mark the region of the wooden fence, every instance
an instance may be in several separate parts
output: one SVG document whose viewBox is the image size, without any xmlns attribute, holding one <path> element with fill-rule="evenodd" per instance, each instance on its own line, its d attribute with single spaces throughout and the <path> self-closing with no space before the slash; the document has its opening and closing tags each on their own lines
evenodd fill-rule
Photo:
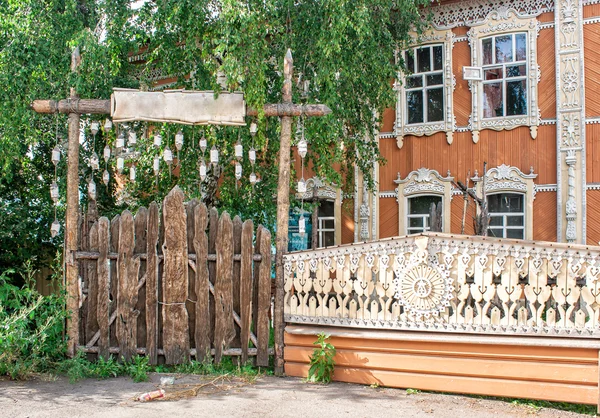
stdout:
<svg viewBox="0 0 600 418">
<path fill-rule="evenodd" d="M 256 356 L 256 365 L 267 366 L 269 362 L 269 347 L 271 296 L 271 236 L 269 231 L 259 225 L 254 238 L 253 222 L 236 217 L 232 220 L 226 212 L 219 215 L 215 208 L 208 211 L 205 205 L 195 200 L 184 203 L 184 193 L 176 186 L 164 200 L 161 212 L 157 203 L 138 210 L 134 217 L 128 210 L 110 220 L 103 216 L 94 222 L 82 222 L 80 249 L 77 253 L 82 281 L 80 344 L 83 351 L 107 358 L 111 353 L 127 360 L 138 353 L 147 355 L 151 364 L 157 364 L 162 355 L 166 364 L 181 364 L 193 357 L 200 361 L 208 361 L 212 355 L 218 364 L 224 354 L 239 356 L 244 364 L 250 356 Z"/>
</svg>

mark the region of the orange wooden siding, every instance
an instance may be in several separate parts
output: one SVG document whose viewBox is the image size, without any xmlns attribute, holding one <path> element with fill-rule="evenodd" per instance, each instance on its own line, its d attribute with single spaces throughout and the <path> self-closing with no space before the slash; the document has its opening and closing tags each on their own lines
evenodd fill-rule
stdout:
<svg viewBox="0 0 600 418">
<path fill-rule="evenodd" d="M 353 217 L 354 205 L 354 199 L 345 199 L 342 204 L 341 217 L 341 244 L 346 244 L 354 242 L 354 221 Z"/>
<path fill-rule="evenodd" d="M 596 404 L 598 400 L 598 347 L 574 348 L 555 346 L 545 346 L 547 340 L 536 346 L 534 337 L 516 337 L 511 340 L 505 338 L 493 340 L 492 336 L 470 336 L 446 334 L 433 341 L 426 336 L 420 339 L 419 333 L 377 330 L 351 330 L 337 329 L 330 341 L 337 349 L 334 380 L 366 384 L 378 384 L 384 386 L 472 394 L 515 397 L 589 404 Z M 285 337 L 285 371 L 289 376 L 307 377 L 309 357 L 312 353 L 320 328 L 288 325 Z"/>
<path fill-rule="evenodd" d="M 587 212 L 587 234 L 586 236 L 588 245 L 600 245 L 600 190 L 588 190 L 587 195 L 587 204 L 586 208 Z"/>
<path fill-rule="evenodd" d="M 588 183 L 600 183 L 600 124 L 588 124 L 586 127 L 586 174 Z"/>
<path fill-rule="evenodd" d="M 383 198 L 379 200 L 379 238 L 386 238 L 396 236 L 398 236 L 399 228 L 398 222 L 399 222 L 398 204 L 395 198 Z"/>
<path fill-rule="evenodd" d="M 458 195 L 453 197 L 451 205 L 451 228 L 450 232 L 454 234 L 461 234 L 464 203 L 464 199 L 462 195 Z M 470 198 L 465 218 L 465 228 L 464 233 L 467 235 L 474 235 L 474 217 L 476 213 L 476 205 Z M 465 182 L 463 178 L 459 178 L 454 180 Z"/>
<path fill-rule="evenodd" d="M 587 117 L 600 117 L 600 95 L 597 93 L 600 92 L 600 25 L 596 24 L 584 25 L 583 29 L 584 33 L 584 52 L 585 74 L 585 88 L 587 93 L 585 98 L 586 114 Z"/>
<path fill-rule="evenodd" d="M 453 73 L 455 77 L 456 83 L 455 89 L 453 95 L 453 103 L 457 126 L 467 126 L 471 112 L 471 108 L 472 104 L 468 81 L 464 80 L 462 76 L 462 70 L 463 66 L 471 66 L 471 60 L 470 47 L 468 42 L 455 42 L 452 52 L 453 66 Z"/>
<path fill-rule="evenodd" d="M 556 241 L 557 224 L 556 223 L 557 216 L 556 211 L 556 192 L 538 192 L 533 203 L 534 216 L 533 219 L 533 239 L 540 241 Z"/>
<path fill-rule="evenodd" d="M 538 101 L 542 119 L 554 119 L 556 116 L 556 90 L 555 67 L 555 32 L 551 29 L 545 29 L 540 31 L 537 44 L 538 51 L 537 58 L 541 73 L 541 78 L 538 87 Z"/>
</svg>

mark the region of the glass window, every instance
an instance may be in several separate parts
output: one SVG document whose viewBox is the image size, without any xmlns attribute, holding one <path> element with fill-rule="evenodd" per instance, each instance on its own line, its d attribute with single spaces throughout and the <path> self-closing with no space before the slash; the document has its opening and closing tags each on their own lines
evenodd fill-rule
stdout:
<svg viewBox="0 0 600 418">
<path fill-rule="evenodd" d="M 512 193 L 501 193 L 487 196 L 487 200 L 490 219 L 488 230 L 488 235 L 493 237 L 506 238 L 524 239 L 525 229 L 524 218 L 525 220 L 524 205 L 524 195 Z"/>
<path fill-rule="evenodd" d="M 288 251 L 296 251 L 310 249 L 312 248 L 312 233 L 313 229 L 312 220 L 312 213 L 307 211 L 301 211 L 298 209 L 290 211 L 288 230 L 288 236 L 289 240 L 288 247 Z M 318 211 L 318 223 L 317 227 L 318 247 L 332 246 L 335 245 L 335 202 L 323 200 L 320 203 Z M 302 215 L 305 221 L 305 232 L 302 236 L 299 231 L 299 222 Z"/>
<path fill-rule="evenodd" d="M 444 121 L 444 90 L 443 57 L 444 51 L 442 45 L 433 45 L 414 48 L 405 52 L 405 61 L 408 69 L 412 74 L 406 78 L 405 83 L 406 96 L 407 124 L 413 124 Z"/>
<path fill-rule="evenodd" d="M 408 235 L 424 232 L 430 230 L 430 215 L 429 215 L 432 203 L 436 205 L 442 201 L 442 197 L 440 196 L 424 195 L 426 196 L 421 196 L 413 197 L 408 199 L 407 230 Z"/>
<path fill-rule="evenodd" d="M 515 33 L 486 38 L 482 40 L 482 66 L 484 75 L 483 86 L 483 118 L 526 115 L 528 111 L 527 106 L 527 65 L 526 61 L 527 51 L 527 33 Z"/>
<path fill-rule="evenodd" d="M 321 201 L 320 203 L 318 215 L 318 231 L 319 247 L 335 246 L 335 201 Z"/>
</svg>

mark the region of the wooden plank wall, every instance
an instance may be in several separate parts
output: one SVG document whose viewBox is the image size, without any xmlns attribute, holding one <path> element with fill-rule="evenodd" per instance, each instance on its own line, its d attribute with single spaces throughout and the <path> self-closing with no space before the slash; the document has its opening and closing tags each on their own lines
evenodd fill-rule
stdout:
<svg viewBox="0 0 600 418">
<path fill-rule="evenodd" d="M 336 348 L 334 380 L 363 384 L 469 394 L 513 397 L 590 404 L 598 404 L 598 344 L 592 340 L 588 348 L 575 348 L 559 343 L 556 338 L 551 344 L 548 338 L 532 337 L 528 339 L 516 337 L 470 336 L 449 334 L 404 332 L 379 330 L 325 329 L 315 326 L 287 326 L 285 338 L 285 373 L 290 376 L 307 377 L 309 360 L 319 331 L 332 335 L 331 342 Z"/>
<path fill-rule="evenodd" d="M 587 195 L 587 215 L 588 219 L 587 226 L 587 245 L 600 245 L 600 190 L 588 190 Z"/>
<path fill-rule="evenodd" d="M 135 215 L 126 210 L 111 221 L 103 216 L 88 230 L 88 244 L 76 254 L 81 264 L 87 267 L 83 290 L 86 296 L 80 314 L 84 319 L 81 350 L 107 358 L 111 353 L 126 361 L 139 354 L 147 355 L 150 363 L 182 364 L 194 357 L 200 361 L 210 360 L 212 355 L 218 364 L 223 355 L 241 356 L 244 362 L 249 356 L 256 356 L 256 365 L 268 367 L 271 299 L 271 237 L 269 231 L 259 225 L 254 246 L 252 221 L 243 222 L 237 216 L 233 221 L 225 211 L 220 217 L 214 207 L 210 213 L 204 205 L 195 200 L 185 203 L 183 192 L 176 186 L 164 200 L 161 219 L 158 205 L 154 202 L 149 209 L 140 208 Z"/>
</svg>

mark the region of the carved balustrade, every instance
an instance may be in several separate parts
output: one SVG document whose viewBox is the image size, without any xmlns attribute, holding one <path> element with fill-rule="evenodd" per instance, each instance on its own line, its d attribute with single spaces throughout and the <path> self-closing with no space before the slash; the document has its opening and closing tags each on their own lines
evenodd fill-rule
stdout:
<svg viewBox="0 0 600 418">
<path fill-rule="evenodd" d="M 588 337 L 600 337 L 600 247 L 431 233 L 286 254 L 284 258 L 285 268 L 285 317 L 287 322 L 370 328 L 488 333 L 525 334 Z"/>
</svg>

